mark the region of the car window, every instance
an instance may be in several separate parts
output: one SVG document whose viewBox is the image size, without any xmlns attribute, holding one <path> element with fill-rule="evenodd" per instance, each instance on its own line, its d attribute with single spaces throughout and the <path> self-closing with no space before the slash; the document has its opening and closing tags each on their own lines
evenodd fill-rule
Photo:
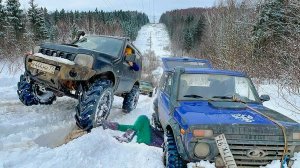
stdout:
<svg viewBox="0 0 300 168">
<path fill-rule="evenodd" d="M 86 36 L 88 37 L 84 37 L 75 43 L 74 44 L 82 48 L 93 50 L 106 54 L 116 57 L 118 57 L 123 45 L 123 41 L 119 39 L 109 37 L 95 36 Z"/>
<path fill-rule="evenodd" d="M 246 77 L 231 76 L 227 75 L 205 74 L 182 74 L 180 80 L 179 92 L 178 99 L 180 100 L 203 99 L 215 99 L 227 101 L 231 101 L 235 98 L 239 97 L 242 101 L 249 102 L 255 102 L 259 101 L 256 90 L 250 80 Z"/>
<path fill-rule="evenodd" d="M 164 73 L 162 76 L 162 77 L 160 81 L 160 89 L 167 94 L 170 95 L 172 82 L 172 75 L 169 73 Z"/>
<path fill-rule="evenodd" d="M 153 85 L 148 82 L 141 82 L 141 85 L 148 86 L 149 87 L 153 87 L 151 86 Z"/>
</svg>

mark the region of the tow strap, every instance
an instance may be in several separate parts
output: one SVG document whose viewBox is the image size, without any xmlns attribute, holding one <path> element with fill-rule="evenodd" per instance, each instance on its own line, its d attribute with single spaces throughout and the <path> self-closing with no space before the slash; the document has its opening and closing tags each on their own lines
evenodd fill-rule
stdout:
<svg viewBox="0 0 300 168">
<path fill-rule="evenodd" d="M 271 117 L 266 115 L 259 111 L 249 106 L 245 103 L 244 103 L 248 109 L 255 111 L 255 112 L 260 114 L 261 115 L 265 117 L 274 123 L 281 128 L 284 138 L 284 149 L 283 154 L 281 158 L 281 168 L 283 168 L 284 162 L 285 164 L 287 157 L 286 159 L 286 154 L 288 150 L 288 145 L 286 133 L 286 128 L 280 123 Z"/>
</svg>

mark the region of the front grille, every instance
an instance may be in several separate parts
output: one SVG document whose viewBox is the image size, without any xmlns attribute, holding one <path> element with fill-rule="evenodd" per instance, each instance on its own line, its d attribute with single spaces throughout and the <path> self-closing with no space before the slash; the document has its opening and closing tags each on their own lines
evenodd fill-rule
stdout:
<svg viewBox="0 0 300 168">
<path fill-rule="evenodd" d="M 41 48 L 39 52 L 45 55 L 50 56 L 60 57 L 72 61 L 75 59 L 76 54 L 72 53 L 65 52 L 63 51 L 53 50 L 49 49 Z"/>
<path fill-rule="evenodd" d="M 280 160 L 283 154 L 284 147 L 283 143 L 282 145 L 268 145 L 248 144 L 244 144 L 232 143 L 228 142 L 231 151 L 238 167 L 255 167 L 264 166 L 270 163 L 274 160 Z M 263 155 L 264 156 L 254 157 L 249 156 L 251 152 L 252 151 L 256 149 L 260 149 L 259 150 Z M 289 149 L 287 153 L 287 155 L 291 155 L 291 149 Z"/>
<path fill-rule="evenodd" d="M 218 126 L 213 128 L 214 134 L 216 136 L 220 134 L 224 133 L 231 151 L 238 167 L 240 168 L 265 166 L 270 163 L 274 160 L 280 160 L 282 157 L 284 149 L 284 139 L 283 134 L 281 129 L 275 126 L 271 125 L 237 125 L 233 126 L 229 125 L 227 126 Z M 256 157 L 248 153 L 254 152 L 253 151 L 257 152 L 262 153 L 263 156 Z M 291 155 L 292 148 L 294 147 L 290 146 L 287 155 Z M 288 136 L 288 141 L 292 138 Z"/>
</svg>

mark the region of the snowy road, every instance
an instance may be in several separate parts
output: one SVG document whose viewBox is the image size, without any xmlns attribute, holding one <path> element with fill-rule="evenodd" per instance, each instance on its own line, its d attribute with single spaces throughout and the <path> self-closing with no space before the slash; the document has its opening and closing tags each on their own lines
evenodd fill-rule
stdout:
<svg viewBox="0 0 300 168">
<path fill-rule="evenodd" d="M 16 84 L 22 71 L 18 71 L 14 73 L 9 73 L 9 68 L 5 65 L 4 72 L 0 73 L 0 168 L 33 168 L 37 167 L 48 168 L 63 168 L 67 167 L 84 168 L 92 167 L 101 168 L 118 168 L 122 167 L 129 168 L 138 168 L 142 167 L 153 168 L 163 167 L 162 156 L 163 154 L 162 149 L 135 143 L 120 143 L 112 137 L 115 135 L 121 135 L 121 132 L 108 130 L 104 130 L 101 128 L 94 128 L 91 133 L 82 136 L 66 144 L 62 145 L 66 136 L 74 126 L 74 119 L 76 100 L 66 97 L 60 98 L 51 106 L 39 106 L 26 107 L 19 101 L 16 92 L 17 89 Z M 164 25 L 160 24 L 150 24 L 142 27 L 134 44 L 139 48 L 142 53 L 152 48 L 158 57 L 170 56 L 170 40 Z M 121 109 L 123 99 L 116 96 L 109 120 L 116 121 L 125 124 L 132 124 L 139 115 L 143 114 L 150 117 L 152 113 L 152 102 L 153 98 L 141 95 L 137 108 L 129 114 L 124 114 Z M 260 88 L 262 92 L 270 94 L 271 99 L 280 101 L 268 85 Z M 207 168 L 214 168 L 213 164 L 202 162 L 198 164 Z M 279 167 L 278 161 L 267 166 L 267 168 Z M 272 109 L 274 101 L 270 101 L 267 105 Z M 299 114 L 294 117 L 299 123 L 300 119 Z M 21 63 L 14 68 L 18 67 L 22 67 Z M 0 63 L 0 69 L 4 65 Z M 300 158 L 299 154 L 296 158 Z"/>
</svg>

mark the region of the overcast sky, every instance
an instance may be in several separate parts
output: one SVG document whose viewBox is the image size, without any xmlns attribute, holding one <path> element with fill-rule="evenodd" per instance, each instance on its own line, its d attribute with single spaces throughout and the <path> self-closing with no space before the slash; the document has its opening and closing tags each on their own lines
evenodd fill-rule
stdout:
<svg viewBox="0 0 300 168">
<path fill-rule="evenodd" d="M 98 10 L 110 11 L 115 10 L 134 10 L 146 12 L 145 13 L 152 18 L 153 14 L 158 18 L 163 12 L 174 9 L 183 9 L 193 7 L 210 7 L 214 5 L 214 0 L 34 0 L 40 7 L 46 7 L 49 11 L 53 11 L 57 9 L 60 10 L 63 8 L 66 10 L 79 10 L 81 11 L 94 10 L 98 7 Z M 21 5 L 22 9 L 28 8 L 28 0 L 20 0 Z"/>
</svg>

